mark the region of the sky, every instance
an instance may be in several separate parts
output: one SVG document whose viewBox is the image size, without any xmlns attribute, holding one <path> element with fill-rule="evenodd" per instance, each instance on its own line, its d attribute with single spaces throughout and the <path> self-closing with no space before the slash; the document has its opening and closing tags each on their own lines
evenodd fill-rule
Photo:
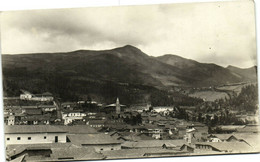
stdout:
<svg viewBox="0 0 260 162">
<path fill-rule="evenodd" d="M 67 52 L 81 49 L 92 50 L 99 50 L 110 49 L 123 46 L 130 44 L 140 49 L 145 53 L 151 56 L 160 56 L 166 54 L 173 54 L 205 63 L 214 63 L 225 67 L 229 65 L 245 68 L 256 65 L 257 53 L 256 49 L 255 16 L 254 5 L 253 1 L 244 1 L 226 2 L 187 3 L 135 6 L 105 7 L 96 7 L 72 9 L 39 10 L 23 11 L 9 11 L 1 13 L 1 49 L 3 54 L 43 53 L 44 52 Z"/>
</svg>

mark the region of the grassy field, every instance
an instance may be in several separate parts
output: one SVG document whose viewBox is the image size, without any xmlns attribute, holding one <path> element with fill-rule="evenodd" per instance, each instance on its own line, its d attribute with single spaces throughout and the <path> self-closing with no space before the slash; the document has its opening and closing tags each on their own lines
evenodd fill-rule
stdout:
<svg viewBox="0 0 260 162">
<path fill-rule="evenodd" d="M 224 92 L 219 92 L 212 90 L 207 90 L 203 91 L 198 91 L 188 95 L 191 97 L 195 97 L 203 99 L 206 101 L 215 101 L 217 99 L 226 98 L 224 97 L 229 98 L 228 94 Z"/>
<path fill-rule="evenodd" d="M 226 85 L 213 88 L 215 89 L 199 90 L 194 91 L 188 95 L 191 97 L 195 97 L 203 99 L 206 101 L 213 101 L 217 99 L 225 98 L 229 99 L 229 98 L 234 96 L 234 94 L 238 95 L 241 92 L 242 88 L 248 85 L 253 84 L 251 83 L 240 83 L 242 84 L 237 83 L 239 84 Z"/>
</svg>

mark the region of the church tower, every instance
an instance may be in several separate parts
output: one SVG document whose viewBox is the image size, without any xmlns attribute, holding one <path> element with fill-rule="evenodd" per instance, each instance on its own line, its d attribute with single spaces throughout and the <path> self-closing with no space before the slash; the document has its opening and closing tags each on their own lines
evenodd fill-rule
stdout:
<svg viewBox="0 0 260 162">
<path fill-rule="evenodd" d="M 119 98 L 117 98 L 116 103 L 116 114 L 120 114 L 120 110 L 121 112 L 120 107 Z"/>
</svg>

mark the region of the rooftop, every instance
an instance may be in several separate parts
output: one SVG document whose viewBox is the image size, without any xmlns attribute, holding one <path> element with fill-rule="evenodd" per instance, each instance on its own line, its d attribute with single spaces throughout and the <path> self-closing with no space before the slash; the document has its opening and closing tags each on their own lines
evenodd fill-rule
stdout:
<svg viewBox="0 0 260 162">
<path fill-rule="evenodd" d="M 73 135 L 69 135 L 67 136 L 70 140 L 73 143 L 79 145 L 90 145 L 107 144 L 118 144 L 122 143 L 120 141 L 116 140 L 108 135 L 104 134 L 100 134 L 102 133 L 98 134 L 84 134 L 76 135 L 78 134 Z"/>
<path fill-rule="evenodd" d="M 173 145 L 177 147 L 180 147 L 187 142 L 183 141 L 185 140 L 141 140 L 143 141 L 133 142 L 127 141 L 122 144 L 122 147 L 133 148 L 158 148 L 163 146 L 164 145 L 169 146 L 169 145 L 173 146 Z"/>
<path fill-rule="evenodd" d="M 5 134 L 18 134 L 35 133 L 64 133 L 67 131 L 58 128 L 57 126 L 45 125 L 13 125 L 9 126 L 5 126 Z"/>
<path fill-rule="evenodd" d="M 94 134 L 98 133 L 97 130 L 94 129 L 87 125 L 78 125 L 68 126 L 60 125 L 58 126 L 54 126 L 57 128 L 65 131 L 69 134 Z"/>
<path fill-rule="evenodd" d="M 252 152 L 253 150 L 253 148 L 244 142 L 200 142 L 202 143 L 197 143 L 194 145 L 204 145 L 211 146 L 217 150 L 221 151 L 234 152 Z"/>
<path fill-rule="evenodd" d="M 148 154 L 167 154 L 173 156 L 178 152 L 180 151 L 164 149 L 160 148 L 142 148 L 140 149 L 123 149 L 115 151 L 103 151 L 102 154 L 106 156 L 106 159 L 110 159 L 127 158 L 142 158 L 146 157 L 143 155 Z"/>
</svg>

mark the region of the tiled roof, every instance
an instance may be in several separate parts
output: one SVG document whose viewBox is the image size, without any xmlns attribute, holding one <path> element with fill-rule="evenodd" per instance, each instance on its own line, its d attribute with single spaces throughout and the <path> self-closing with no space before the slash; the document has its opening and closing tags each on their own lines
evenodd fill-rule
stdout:
<svg viewBox="0 0 260 162">
<path fill-rule="evenodd" d="M 211 134 L 212 137 L 216 137 L 222 140 L 226 140 L 230 137 L 231 137 L 232 134 Z"/>
<path fill-rule="evenodd" d="M 31 144 L 15 145 L 8 145 L 6 148 L 6 155 L 11 156 L 13 156 L 22 152 L 27 149 L 33 150 L 38 149 L 43 149 L 60 148 L 76 148 L 81 147 L 70 143 L 47 143 L 45 144 Z M 14 151 L 15 149 L 15 153 Z"/>
<path fill-rule="evenodd" d="M 98 134 L 86 134 L 74 135 L 70 135 L 66 136 L 70 139 L 71 142 L 76 144 L 78 145 L 82 145 L 82 144 L 86 145 L 90 145 L 107 144 L 120 144 L 121 142 L 117 140 L 116 140 L 108 135 L 104 134 L 100 134 L 102 133 Z"/>
<path fill-rule="evenodd" d="M 89 120 L 89 125 L 98 124 L 105 124 L 106 120 Z"/>
<path fill-rule="evenodd" d="M 144 158 L 144 155 L 147 154 L 155 154 L 153 153 L 162 154 L 166 154 L 174 156 L 175 154 L 176 153 L 180 151 L 164 149 L 160 148 L 142 148 L 140 149 L 123 149 L 115 151 L 103 151 L 102 153 L 105 157 L 106 155 L 106 159 L 110 159 L 127 158 Z M 157 157 L 160 156 L 162 155 L 157 155 Z"/>
<path fill-rule="evenodd" d="M 82 147 L 80 148 L 53 148 L 52 150 L 51 159 L 68 159 L 72 158 L 72 160 L 100 160 L 104 158 L 104 156 L 102 154 L 98 153 L 95 152 L 93 148 L 88 148 Z"/>
<path fill-rule="evenodd" d="M 65 131 L 69 134 L 93 134 L 98 133 L 97 130 L 94 129 L 87 125 L 78 125 L 68 126 L 60 125 L 55 127 L 57 127 L 57 128 Z"/>
<path fill-rule="evenodd" d="M 38 115 L 42 114 L 42 110 L 38 108 L 34 108 L 30 109 L 25 109 L 25 113 L 29 115 Z"/>
<path fill-rule="evenodd" d="M 194 145 L 204 145 L 211 146 L 216 149 L 220 151 L 235 152 L 250 152 L 254 149 L 253 148 L 244 142 L 200 142 L 202 143 L 197 143 Z"/>
<path fill-rule="evenodd" d="M 13 125 L 11 126 L 5 126 L 5 130 L 4 128 L 6 134 L 17 134 L 34 133 L 58 133 L 67 132 L 64 130 L 60 129 L 56 126 L 46 125 Z"/>
<path fill-rule="evenodd" d="M 127 141 L 122 144 L 122 147 L 133 148 L 158 148 L 163 146 L 164 145 L 176 145 L 174 146 L 179 147 L 186 143 L 184 140 L 142 140 L 144 141 L 132 142 Z"/>
<path fill-rule="evenodd" d="M 54 143 L 50 144 L 34 144 L 22 145 L 8 146 L 7 153 L 8 157 L 13 156 L 22 152 L 27 149 L 31 150 L 40 149 L 50 149 L 52 153 L 51 152 L 50 157 L 29 156 L 26 156 L 25 160 L 32 161 L 54 161 L 81 160 L 93 160 L 104 159 L 103 155 L 99 153 L 96 153 L 93 148 L 87 148 L 79 146 L 69 143 Z M 16 154 L 14 154 L 13 150 L 15 149 Z"/>
<path fill-rule="evenodd" d="M 65 113 L 84 113 L 83 110 L 73 110 L 63 109 L 62 112 Z"/>
<path fill-rule="evenodd" d="M 234 137 L 240 140 L 243 140 L 251 146 L 259 151 L 260 151 L 260 134 L 256 133 L 236 133 L 232 134 Z"/>
</svg>

